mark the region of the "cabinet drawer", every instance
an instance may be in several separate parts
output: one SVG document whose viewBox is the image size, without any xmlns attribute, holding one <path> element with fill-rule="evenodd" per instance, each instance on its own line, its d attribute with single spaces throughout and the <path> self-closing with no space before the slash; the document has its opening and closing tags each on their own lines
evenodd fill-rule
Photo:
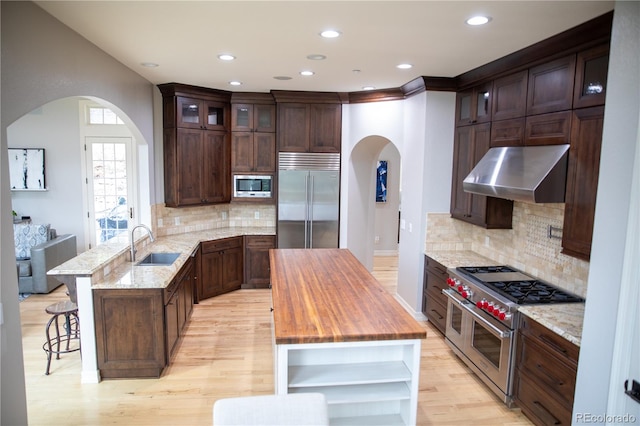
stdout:
<svg viewBox="0 0 640 426">
<path fill-rule="evenodd" d="M 548 394 L 531 380 L 526 373 L 519 371 L 516 374 L 514 386 L 515 390 L 516 402 L 528 418 L 536 425 L 571 425 L 572 409 L 563 406 L 552 396 Z"/>
<path fill-rule="evenodd" d="M 172 296 L 177 290 L 179 286 L 180 280 L 177 276 L 168 286 L 164 288 L 163 293 L 163 301 L 165 305 L 168 303 Z"/>
<path fill-rule="evenodd" d="M 524 140 L 525 118 L 519 118 L 517 119 L 505 120 L 494 122 L 492 123 L 491 134 L 491 147 L 520 146 L 524 145 Z"/>
<path fill-rule="evenodd" d="M 264 248 L 262 247 L 275 248 L 275 236 L 269 235 L 263 236 L 247 236 L 245 241 L 247 247 L 251 247 Z"/>
<path fill-rule="evenodd" d="M 525 145 L 542 145 L 565 144 L 570 143 L 571 115 L 571 111 L 563 111 L 565 112 L 552 113 L 526 117 L 525 140 Z"/>
<path fill-rule="evenodd" d="M 446 302 L 443 304 L 441 297 L 447 297 L 428 290 L 426 297 L 424 312 L 427 317 L 441 333 L 445 334 L 446 322 L 446 312 L 447 308 Z"/>
<path fill-rule="evenodd" d="M 223 250 L 240 247 L 242 246 L 242 237 L 234 237 L 220 240 L 208 241 L 202 243 L 202 251 L 204 254 L 218 251 Z"/>
<path fill-rule="evenodd" d="M 561 336 L 557 334 L 528 317 L 521 315 L 519 331 L 523 334 L 537 340 L 539 344 L 565 361 L 574 368 L 577 368 L 579 352 L 579 348 Z"/>
<path fill-rule="evenodd" d="M 448 276 L 447 268 L 443 265 L 431 258 L 425 255 L 425 268 L 436 275 L 441 276 L 444 281 Z"/>
<path fill-rule="evenodd" d="M 568 407 L 572 406 L 573 402 L 577 372 L 573 365 L 569 365 L 564 361 L 540 345 L 535 341 L 524 335 L 520 335 L 518 344 L 517 363 L 518 369 L 529 375 L 544 387 L 550 396 L 555 394 L 554 398 L 561 402 Z"/>
<path fill-rule="evenodd" d="M 441 300 L 442 302 L 446 304 L 446 296 L 442 295 L 442 290 L 448 287 L 446 280 L 434 274 L 430 271 L 426 271 L 426 275 L 427 277 L 426 282 L 426 286 L 425 290 L 429 293 L 434 294 L 436 298 Z"/>
</svg>

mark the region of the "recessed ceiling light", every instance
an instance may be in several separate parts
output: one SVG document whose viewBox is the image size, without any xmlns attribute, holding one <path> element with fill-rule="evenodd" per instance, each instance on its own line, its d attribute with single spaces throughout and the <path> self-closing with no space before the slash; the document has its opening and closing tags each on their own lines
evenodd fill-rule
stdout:
<svg viewBox="0 0 640 426">
<path fill-rule="evenodd" d="M 322 60 L 326 59 L 326 56 L 321 54 L 309 54 L 311 55 L 307 55 L 307 59 L 314 60 Z"/>
<path fill-rule="evenodd" d="M 334 30 L 325 30 L 320 33 L 321 36 L 325 38 L 335 38 L 340 36 L 342 34 L 338 31 Z"/>
<path fill-rule="evenodd" d="M 374 90 L 375 88 L 375 86 L 364 86 L 363 85 L 362 90 Z"/>
<path fill-rule="evenodd" d="M 468 19 L 467 19 L 466 23 L 469 25 L 474 26 L 483 25 L 487 23 L 491 20 L 491 18 L 486 16 L 475 16 Z"/>
<path fill-rule="evenodd" d="M 159 66 L 159 64 L 150 62 L 142 62 L 140 65 L 144 66 L 142 67 L 154 68 Z"/>
<path fill-rule="evenodd" d="M 235 59 L 235 56 L 228 54 L 222 54 L 218 55 L 218 58 L 225 61 L 230 61 Z"/>
<path fill-rule="evenodd" d="M 314 75 L 314 72 L 313 71 L 305 70 L 303 71 L 301 71 L 300 74 L 304 76 L 310 76 Z"/>
<path fill-rule="evenodd" d="M 239 81 L 230 81 L 229 84 L 233 86 L 240 86 L 242 83 Z"/>
<path fill-rule="evenodd" d="M 273 78 L 277 80 L 283 81 L 290 80 L 293 78 L 289 76 L 274 76 Z"/>
<path fill-rule="evenodd" d="M 413 64 L 403 63 L 398 65 L 397 64 L 397 68 L 402 69 L 408 69 L 412 68 Z"/>
</svg>

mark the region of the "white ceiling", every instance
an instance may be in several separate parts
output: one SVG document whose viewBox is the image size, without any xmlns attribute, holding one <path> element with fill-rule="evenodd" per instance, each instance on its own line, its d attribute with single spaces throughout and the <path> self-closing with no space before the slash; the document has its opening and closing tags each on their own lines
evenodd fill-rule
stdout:
<svg viewBox="0 0 640 426">
<path fill-rule="evenodd" d="M 419 76 L 453 77 L 613 10 L 613 1 L 536 1 L 170 1 L 36 1 L 39 6 L 118 60 L 153 83 L 176 82 L 233 91 L 298 90 L 352 92 L 368 85 L 381 89 L 399 87 Z M 482 27 L 471 27 L 465 24 L 466 18 L 480 13 L 492 16 L 491 23 Z M 318 32 L 328 28 L 338 29 L 343 35 L 337 39 L 322 39 Z M 238 58 L 232 62 L 223 62 L 216 57 L 222 53 L 231 53 Z M 325 61 L 314 61 L 306 58 L 310 53 L 327 55 Z M 405 62 L 413 64 L 413 69 L 399 70 L 395 65 Z M 315 76 L 303 77 L 298 73 L 306 69 L 314 70 Z M 142 62 L 159 63 L 158 68 L 144 68 Z M 273 76 L 290 76 L 292 80 L 278 81 Z M 244 83 L 237 87 L 229 86 L 231 79 Z"/>
</svg>

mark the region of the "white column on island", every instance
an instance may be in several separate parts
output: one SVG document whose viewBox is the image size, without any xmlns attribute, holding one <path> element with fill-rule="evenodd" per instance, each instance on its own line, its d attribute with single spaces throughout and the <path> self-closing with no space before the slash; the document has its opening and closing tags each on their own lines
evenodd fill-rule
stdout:
<svg viewBox="0 0 640 426">
<path fill-rule="evenodd" d="M 76 277 L 76 284 L 78 311 L 80 322 L 82 364 L 81 383 L 100 383 L 100 373 L 98 368 L 97 359 L 94 312 L 91 277 Z"/>
</svg>

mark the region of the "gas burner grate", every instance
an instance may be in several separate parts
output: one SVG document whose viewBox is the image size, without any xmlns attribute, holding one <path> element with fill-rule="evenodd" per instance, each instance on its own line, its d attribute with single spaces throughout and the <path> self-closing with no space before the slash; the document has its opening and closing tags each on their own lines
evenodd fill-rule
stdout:
<svg viewBox="0 0 640 426">
<path fill-rule="evenodd" d="M 508 299 L 520 305 L 533 304 L 556 303 L 565 303 L 582 302 L 585 300 L 569 293 L 549 284 L 536 280 L 530 281 L 512 281 L 484 283 L 488 287 L 496 291 Z"/>
<path fill-rule="evenodd" d="M 518 272 L 518 271 L 508 266 L 481 266 L 477 267 L 458 267 L 457 269 L 461 270 L 469 274 L 486 273 L 512 272 Z"/>
</svg>

